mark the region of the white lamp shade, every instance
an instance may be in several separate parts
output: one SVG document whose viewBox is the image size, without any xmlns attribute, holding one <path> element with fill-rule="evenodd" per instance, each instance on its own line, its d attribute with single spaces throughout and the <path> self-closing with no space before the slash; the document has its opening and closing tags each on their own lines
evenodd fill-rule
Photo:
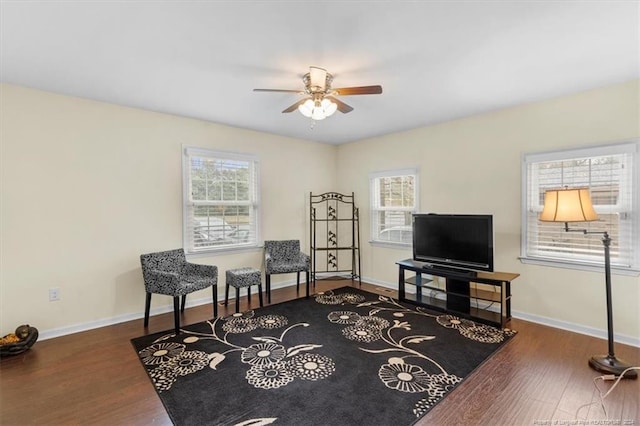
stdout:
<svg viewBox="0 0 640 426">
<path fill-rule="evenodd" d="M 328 99 L 324 98 L 326 99 L 323 99 L 322 104 L 324 111 L 325 116 L 328 117 L 332 115 L 337 109 L 337 104 Z"/>
<path fill-rule="evenodd" d="M 303 103 L 298 106 L 298 110 L 306 117 L 311 118 L 316 121 L 324 120 L 327 117 L 331 116 L 337 109 L 337 104 L 329 99 L 316 97 L 315 99 L 308 99 Z"/>
<path fill-rule="evenodd" d="M 312 119 L 317 121 L 322 120 L 326 118 L 323 108 L 320 106 L 315 106 L 313 109 L 313 111 L 311 117 Z"/>
<path fill-rule="evenodd" d="M 311 119 L 314 106 L 314 103 L 312 99 L 308 99 L 308 100 L 298 106 L 298 110 L 305 116 Z"/>
<path fill-rule="evenodd" d="M 545 192 L 545 198 L 543 210 L 539 218 L 541 221 L 562 222 L 578 222 L 593 221 L 598 219 L 597 214 L 593 208 L 590 195 L 588 188 L 576 188 L 572 189 L 565 189 L 549 190 Z"/>
</svg>

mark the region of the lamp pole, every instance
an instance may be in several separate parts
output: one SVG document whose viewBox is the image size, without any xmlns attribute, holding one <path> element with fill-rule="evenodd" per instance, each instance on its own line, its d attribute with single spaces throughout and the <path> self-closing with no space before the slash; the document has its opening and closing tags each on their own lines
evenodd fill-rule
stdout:
<svg viewBox="0 0 640 426">
<path fill-rule="evenodd" d="M 617 359 L 614 352 L 614 336 L 613 325 L 612 302 L 611 277 L 610 256 L 610 249 L 611 239 L 606 231 L 602 232 L 595 232 L 583 230 L 585 234 L 599 233 L 603 234 L 602 242 L 604 246 L 605 264 L 605 276 L 606 294 L 607 314 L 608 336 L 608 355 L 594 355 L 589 360 L 589 366 L 597 371 L 607 374 L 612 374 L 620 377 L 624 372 L 624 377 L 634 379 L 638 378 L 635 370 L 624 371 L 631 366 L 624 361 Z"/>
<path fill-rule="evenodd" d="M 611 277 L 610 264 L 610 249 L 611 239 L 605 230 L 602 240 L 604 246 L 605 262 L 605 273 L 606 293 L 607 313 L 608 335 L 608 356 L 611 358 L 615 358 L 614 352 L 613 325 L 612 302 Z"/>
</svg>

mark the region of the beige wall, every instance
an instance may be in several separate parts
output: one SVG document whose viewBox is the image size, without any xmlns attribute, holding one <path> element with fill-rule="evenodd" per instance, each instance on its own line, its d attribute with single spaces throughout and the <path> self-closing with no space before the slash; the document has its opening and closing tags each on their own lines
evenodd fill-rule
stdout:
<svg viewBox="0 0 640 426">
<path fill-rule="evenodd" d="M 298 238 L 308 247 L 307 194 L 335 190 L 347 193 L 354 191 L 361 211 L 362 258 L 363 278 L 395 288 L 397 272 L 395 262 L 411 256 L 410 251 L 375 247 L 369 245 L 368 174 L 373 171 L 419 166 L 420 172 L 421 211 L 493 213 L 496 238 L 496 269 L 522 274 L 513 284 L 514 310 L 519 316 L 575 330 L 605 334 L 604 274 L 522 264 L 519 260 L 521 159 L 523 153 L 591 145 L 640 137 L 639 85 L 637 81 L 336 147 L 223 126 L 216 124 L 95 102 L 1 84 L 0 139 L 1 158 L 0 334 L 11 333 L 17 324 L 29 323 L 48 333 L 64 332 L 142 316 L 144 300 L 138 254 L 181 246 L 181 145 L 255 154 L 261 159 L 262 238 Z M 640 343 L 640 277 L 613 275 L 614 327 L 624 342 Z M 221 271 L 238 266 L 261 264 L 259 250 L 195 259 L 220 266 Z M 62 301 L 48 302 L 48 288 L 60 287 Z M 153 309 L 170 310 L 170 301 L 156 296 Z M 211 297 L 202 291 L 195 301 Z"/>
<path fill-rule="evenodd" d="M 189 119 L 64 96 L 8 85 L 1 85 L 1 221 L 0 334 L 5 335 L 23 323 L 30 323 L 45 333 L 65 332 L 141 316 L 145 304 L 139 260 L 140 253 L 182 247 L 182 217 L 181 148 L 183 144 L 219 150 L 254 154 L 259 157 L 261 170 L 262 234 L 263 239 L 298 238 L 306 245 L 308 231 L 305 210 L 307 193 L 332 190 L 335 185 L 336 167 L 336 150 L 334 146 L 287 138 Z M 249 265 L 261 267 L 262 251 L 254 251 L 198 258 L 193 261 L 218 265 L 221 273 L 230 268 Z M 156 295 L 151 306 L 155 310 L 170 309 L 172 299 Z M 48 302 L 48 289 L 60 287 L 61 301 Z M 212 296 L 203 290 L 190 298 L 196 301 Z M 286 275 L 274 277 L 274 284 L 295 278 Z"/>
<path fill-rule="evenodd" d="M 640 137 L 639 84 L 635 81 L 570 96 L 521 106 L 418 129 L 338 146 L 339 189 L 345 192 L 355 191 L 361 209 L 363 244 L 362 254 L 363 276 L 383 284 L 395 285 L 397 278 L 396 261 L 411 257 L 411 251 L 378 247 L 369 244 L 369 212 L 368 173 L 376 171 L 417 166 L 420 171 L 420 203 L 422 212 L 453 213 L 489 213 L 494 215 L 496 270 L 521 273 L 520 277 L 513 283 L 513 308 L 519 316 L 555 325 L 589 332 L 606 330 L 606 309 L 603 273 L 553 268 L 520 263 L 521 195 L 521 160 L 524 153 L 593 145 Z M 613 275 L 613 304 L 615 332 L 625 341 L 640 345 L 640 277 Z"/>
</svg>

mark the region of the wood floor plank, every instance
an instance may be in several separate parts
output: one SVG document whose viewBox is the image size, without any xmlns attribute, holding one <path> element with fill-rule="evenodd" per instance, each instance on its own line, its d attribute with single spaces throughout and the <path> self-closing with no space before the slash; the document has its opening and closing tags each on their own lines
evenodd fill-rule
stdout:
<svg viewBox="0 0 640 426">
<path fill-rule="evenodd" d="M 30 351 L 0 360 L 0 424 L 4 426 L 41 425 L 171 425 L 170 420 L 130 342 L 130 338 L 171 329 L 173 325 L 173 313 L 152 316 L 148 329 L 144 330 L 141 319 L 39 342 Z M 606 419 L 592 379 L 600 375 L 587 366 L 589 356 L 606 351 L 607 341 L 515 319 L 508 325 L 519 333 L 415 425 L 532 425 L 537 422 L 557 420 L 567 422 L 573 420 L 592 421 Z M 604 401 L 609 418 L 640 425 L 640 380 L 623 380 Z M 211 305 L 188 308 L 182 318 L 183 325 L 211 319 Z M 640 365 L 640 349 L 624 345 L 616 345 L 616 354 L 635 365 Z M 299 297 L 294 286 L 272 291 L 272 303 L 278 303 Z M 318 282 L 315 292 L 351 285 L 351 281 L 327 280 Z M 397 298 L 397 292 L 363 282 L 362 289 Z M 235 302 L 231 300 L 228 307 L 219 306 L 219 315 L 231 314 L 235 308 Z M 604 394 L 614 382 L 598 382 Z M 253 295 L 250 306 L 259 307 L 257 295 Z M 244 296 L 241 301 L 242 311 L 249 307 Z M 597 403 L 581 409 L 576 418 L 578 407 L 593 402 Z M 311 396 L 308 404 L 313 407 Z"/>
</svg>

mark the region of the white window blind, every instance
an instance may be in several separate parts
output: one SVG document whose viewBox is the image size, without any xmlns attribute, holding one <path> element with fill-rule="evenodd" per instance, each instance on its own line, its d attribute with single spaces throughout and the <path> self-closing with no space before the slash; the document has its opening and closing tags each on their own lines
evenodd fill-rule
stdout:
<svg viewBox="0 0 640 426">
<path fill-rule="evenodd" d="M 611 267 L 634 270 L 640 269 L 638 262 L 639 252 L 638 201 L 638 142 L 566 151 L 524 155 L 525 166 L 523 195 L 524 199 L 522 249 L 524 258 L 549 260 L 567 263 L 602 265 L 604 261 L 602 240 L 597 235 L 574 232 L 565 232 L 563 223 L 542 222 L 538 219 L 543 206 L 545 191 L 551 189 L 589 187 L 594 208 L 599 217 L 598 221 L 569 224 L 570 228 L 599 232 L 607 231 L 611 238 Z"/>
<path fill-rule="evenodd" d="M 371 220 L 371 242 L 378 242 L 408 245 L 412 244 L 412 214 L 418 211 L 418 169 L 404 169 L 380 172 L 370 174 L 370 198 Z"/>
<path fill-rule="evenodd" d="M 219 152 L 196 148 L 185 148 L 183 162 L 183 202 L 184 214 L 183 235 L 185 252 L 192 253 L 254 246 L 258 245 L 258 160 L 252 156 Z"/>
</svg>

